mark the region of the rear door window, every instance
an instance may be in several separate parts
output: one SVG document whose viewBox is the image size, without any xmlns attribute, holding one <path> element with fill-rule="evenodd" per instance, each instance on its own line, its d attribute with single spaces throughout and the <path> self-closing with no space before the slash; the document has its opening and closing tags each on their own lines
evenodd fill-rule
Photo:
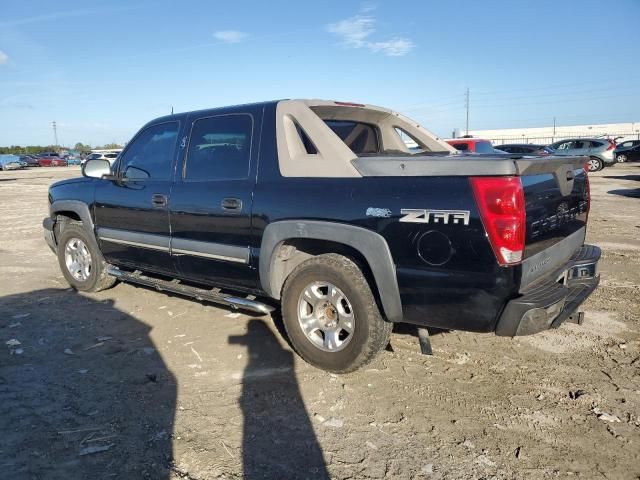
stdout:
<svg viewBox="0 0 640 480">
<path fill-rule="evenodd" d="M 603 146 L 603 142 L 594 141 L 590 141 L 590 148 L 599 148 Z"/>
<path fill-rule="evenodd" d="M 228 114 L 198 119 L 193 123 L 183 176 L 186 181 L 205 181 L 247 179 L 249 174 L 253 125 L 253 117 L 248 114 Z"/>
</svg>

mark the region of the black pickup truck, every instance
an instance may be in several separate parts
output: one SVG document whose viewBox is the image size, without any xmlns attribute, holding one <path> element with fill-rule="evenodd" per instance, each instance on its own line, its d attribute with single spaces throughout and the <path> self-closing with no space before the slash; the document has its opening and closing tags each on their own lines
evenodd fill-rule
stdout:
<svg viewBox="0 0 640 480">
<path fill-rule="evenodd" d="M 89 160 L 83 167 L 83 177 L 54 183 L 49 190 L 50 215 L 44 221 L 45 236 L 72 288 L 94 292 L 112 286 L 117 279 L 265 314 L 280 304 L 284 326 L 294 348 L 307 362 L 332 372 L 349 372 L 365 364 L 387 345 L 394 322 L 512 336 L 530 334 L 583 318 L 576 309 L 598 285 L 599 248 L 584 244 L 590 199 L 585 157 L 536 157 L 500 155 L 462 155 L 412 120 L 390 110 L 363 104 L 314 100 L 285 100 L 176 114 L 152 120 L 135 135 L 112 167 L 106 160 Z M 418 148 L 407 149 L 407 140 L 414 141 Z"/>
</svg>

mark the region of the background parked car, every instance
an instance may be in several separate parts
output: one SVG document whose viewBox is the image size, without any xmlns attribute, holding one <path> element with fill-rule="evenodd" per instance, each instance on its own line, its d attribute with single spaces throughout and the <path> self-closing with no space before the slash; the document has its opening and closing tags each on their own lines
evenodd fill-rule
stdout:
<svg viewBox="0 0 640 480">
<path fill-rule="evenodd" d="M 38 160 L 38 158 L 34 155 L 23 155 L 21 156 L 20 157 L 21 161 L 24 161 L 27 165 L 29 167 L 38 167 L 40 166 Z"/>
<path fill-rule="evenodd" d="M 75 156 L 69 156 L 64 160 L 66 160 L 68 165 L 81 165 L 81 160 L 79 157 Z"/>
<path fill-rule="evenodd" d="M 583 138 L 579 139 L 567 139 L 559 141 L 548 146 L 555 151 L 555 155 L 586 156 L 590 157 L 588 163 L 589 171 L 598 171 L 605 167 L 615 164 L 614 151 L 615 147 L 615 143 L 606 139 L 588 138 Z"/>
<path fill-rule="evenodd" d="M 549 147 L 544 145 L 530 144 L 504 144 L 494 147 L 500 150 L 509 153 L 515 154 L 536 155 L 546 156 L 554 153 L 553 149 Z"/>
<path fill-rule="evenodd" d="M 20 161 L 18 156 L 9 154 L 2 154 L 0 157 L 0 170 L 16 170 L 22 168 Z"/>
<path fill-rule="evenodd" d="M 469 153 L 482 153 L 486 154 L 505 153 L 501 151 L 497 151 L 489 140 L 474 138 L 456 138 L 445 140 L 451 146 L 462 152 Z"/>
<path fill-rule="evenodd" d="M 113 165 L 121 151 L 114 151 L 110 152 L 98 152 L 89 154 L 82 162 L 82 164 L 88 160 L 93 160 L 97 159 L 106 160 L 112 165 Z"/>
<path fill-rule="evenodd" d="M 38 161 L 40 166 L 67 166 L 67 161 L 59 157 L 58 153 L 45 153 L 38 156 Z"/>
<path fill-rule="evenodd" d="M 621 163 L 626 162 L 640 161 L 640 140 L 633 140 L 631 141 L 626 141 L 618 144 L 614 152 L 616 160 Z"/>
</svg>

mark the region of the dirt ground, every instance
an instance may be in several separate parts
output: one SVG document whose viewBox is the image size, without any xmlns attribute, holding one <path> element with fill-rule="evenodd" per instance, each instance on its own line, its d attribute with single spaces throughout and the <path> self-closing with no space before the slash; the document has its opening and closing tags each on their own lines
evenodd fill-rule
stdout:
<svg viewBox="0 0 640 480">
<path fill-rule="evenodd" d="M 270 317 L 259 318 L 125 284 L 94 295 L 77 294 L 67 287 L 54 256 L 42 240 L 41 222 L 47 211 L 47 186 L 54 181 L 79 174 L 78 167 L 34 169 L 0 175 L 0 479 L 162 479 L 261 478 L 526 479 L 571 478 L 639 479 L 640 469 L 640 165 L 618 165 L 592 176 L 592 204 L 588 241 L 602 247 L 601 286 L 585 304 L 586 320 L 582 326 L 570 324 L 536 336 L 507 339 L 488 334 L 450 332 L 433 335 L 434 357 L 421 356 L 413 328 L 400 328 L 391 336 L 392 351 L 384 351 L 369 367 L 341 377 L 311 368 L 292 353 Z"/>
</svg>

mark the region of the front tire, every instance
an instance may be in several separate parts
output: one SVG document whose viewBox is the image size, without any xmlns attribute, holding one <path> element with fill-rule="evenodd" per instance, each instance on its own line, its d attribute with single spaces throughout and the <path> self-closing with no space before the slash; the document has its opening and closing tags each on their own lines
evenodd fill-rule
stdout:
<svg viewBox="0 0 640 480">
<path fill-rule="evenodd" d="M 322 254 L 302 263 L 287 277 L 282 294 L 282 309 L 284 326 L 293 348 L 307 362 L 321 369 L 336 373 L 349 373 L 370 362 L 388 344 L 393 324 L 382 318 L 370 287 L 362 272 L 355 263 L 346 257 L 336 254 Z"/>
<path fill-rule="evenodd" d="M 79 291 L 96 292 L 111 287 L 117 280 L 106 273 L 106 264 L 93 239 L 89 235 L 81 223 L 73 222 L 62 225 L 62 232 L 58 239 L 58 259 L 61 270 L 65 278 L 71 287 Z"/>
<path fill-rule="evenodd" d="M 618 154 L 616 158 L 617 162 L 622 163 L 628 162 L 627 161 L 627 156 L 624 154 Z"/>
<path fill-rule="evenodd" d="M 588 168 L 590 172 L 594 172 L 602 170 L 604 166 L 603 162 L 599 159 L 595 157 L 590 157 L 589 161 L 588 162 Z"/>
</svg>

